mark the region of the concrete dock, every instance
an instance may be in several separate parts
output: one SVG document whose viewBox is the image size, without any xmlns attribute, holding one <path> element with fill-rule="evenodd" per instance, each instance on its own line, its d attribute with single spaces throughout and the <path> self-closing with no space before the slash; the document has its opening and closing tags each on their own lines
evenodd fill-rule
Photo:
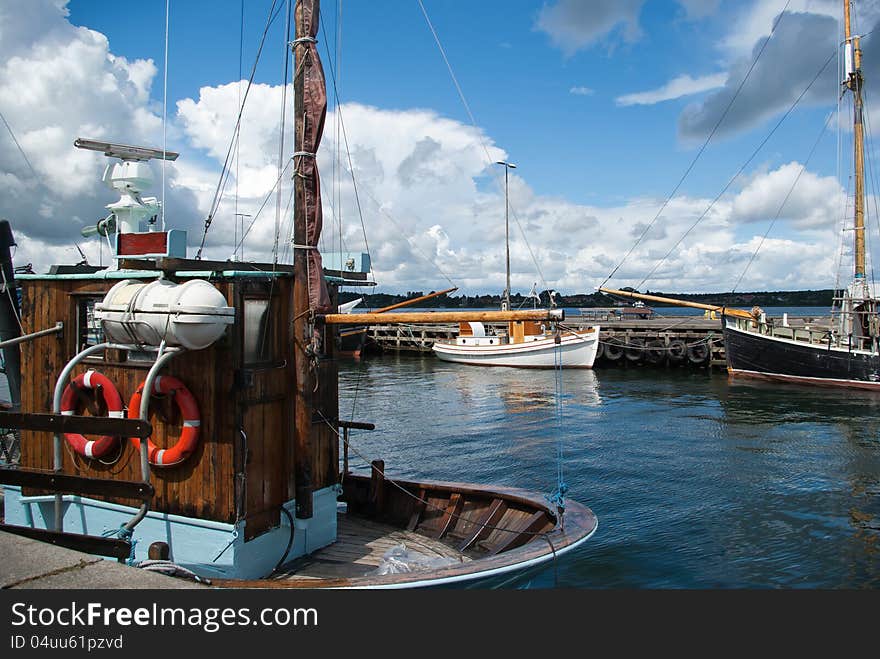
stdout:
<svg viewBox="0 0 880 659">
<path fill-rule="evenodd" d="M 569 314 L 562 325 L 577 329 L 596 324 L 600 325 L 600 344 L 595 365 L 600 368 L 618 366 L 670 366 L 727 368 L 720 317 L 663 315 L 650 309 L 625 308 L 632 313 L 623 314 L 611 309 L 584 309 L 580 315 Z M 454 340 L 458 334 L 458 324 L 433 324 L 399 324 L 375 325 L 368 328 L 367 340 L 377 351 L 393 353 L 431 353 L 435 340 Z M 787 318 L 792 327 L 828 326 L 828 318 Z M 488 323 L 486 329 L 502 331 L 504 325 Z"/>
<path fill-rule="evenodd" d="M 5 589 L 193 589 L 204 588 L 208 586 L 190 580 L 172 577 L 119 563 L 115 561 L 56 546 L 5 532 L 0 533 L 0 588 Z"/>
</svg>

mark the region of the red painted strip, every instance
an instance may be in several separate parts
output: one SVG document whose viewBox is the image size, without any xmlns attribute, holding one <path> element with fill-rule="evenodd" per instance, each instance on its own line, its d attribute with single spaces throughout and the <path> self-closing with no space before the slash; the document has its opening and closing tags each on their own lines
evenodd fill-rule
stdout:
<svg viewBox="0 0 880 659">
<path fill-rule="evenodd" d="M 117 242 L 118 247 L 117 254 L 128 256 L 154 254 L 159 254 L 163 255 L 167 254 L 167 232 L 150 232 L 148 233 L 124 233 L 119 235 Z"/>
</svg>

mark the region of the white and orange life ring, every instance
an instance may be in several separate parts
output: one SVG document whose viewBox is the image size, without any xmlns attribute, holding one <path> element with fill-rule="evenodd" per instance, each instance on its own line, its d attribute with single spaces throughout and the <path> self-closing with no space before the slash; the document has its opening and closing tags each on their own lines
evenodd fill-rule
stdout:
<svg viewBox="0 0 880 659">
<path fill-rule="evenodd" d="M 60 413 L 65 416 L 71 416 L 77 413 L 77 389 L 89 389 L 100 391 L 108 410 L 108 417 L 113 418 L 123 418 L 125 414 L 122 399 L 118 391 L 110 380 L 99 372 L 93 370 L 89 370 L 75 378 L 68 384 L 62 395 Z M 80 455 L 90 458 L 101 458 L 117 445 L 121 438 L 108 435 L 94 441 L 86 439 L 82 434 L 65 432 L 64 436 L 74 451 Z"/>
<path fill-rule="evenodd" d="M 147 437 L 148 447 L 148 461 L 155 466 L 170 466 L 185 461 L 197 447 L 199 436 L 200 421 L 198 405 L 190 392 L 180 380 L 171 376 L 157 376 L 153 382 L 152 393 L 156 394 L 173 395 L 183 417 L 183 428 L 179 439 L 171 448 L 161 449 L 154 444 L 151 439 Z M 139 418 L 142 395 L 145 382 L 141 382 L 136 391 L 130 399 L 128 409 L 128 417 L 134 419 Z M 140 438 L 131 438 L 132 444 L 140 451 Z"/>
</svg>

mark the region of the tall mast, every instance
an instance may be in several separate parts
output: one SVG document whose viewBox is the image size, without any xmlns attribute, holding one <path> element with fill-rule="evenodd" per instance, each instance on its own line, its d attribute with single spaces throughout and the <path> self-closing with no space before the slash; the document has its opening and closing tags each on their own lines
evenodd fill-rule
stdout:
<svg viewBox="0 0 880 659">
<path fill-rule="evenodd" d="M 319 16 L 319 0 L 297 0 L 294 15 L 296 30 L 293 45 L 295 57 L 294 92 L 295 97 L 294 174 L 294 260 L 293 313 L 295 392 L 294 424 L 294 468 L 296 516 L 303 519 L 312 517 L 312 494 L 314 489 L 317 446 L 313 416 L 315 412 L 323 413 L 322 405 L 327 403 L 316 391 L 317 375 L 322 352 L 321 337 L 323 324 L 317 314 L 329 311 L 330 305 L 320 254 L 317 249 L 322 223 L 320 185 L 316 159 L 326 113 L 326 92 L 323 71 L 316 46 Z"/>
<path fill-rule="evenodd" d="M 502 310 L 509 311 L 511 307 L 510 300 L 511 287 L 510 274 L 510 259 L 509 236 L 509 169 L 516 168 L 515 164 L 504 161 L 496 161 L 496 164 L 505 166 L 505 232 L 506 254 L 506 287 L 504 291 L 502 306 Z"/>
<path fill-rule="evenodd" d="M 854 229 L 854 274 L 856 279 L 864 279 L 866 271 L 865 245 L 864 198 L 864 159 L 862 86 L 860 38 L 851 36 L 850 0 L 844 0 L 845 46 L 846 84 L 853 94 L 854 134 L 855 206 Z"/>
</svg>

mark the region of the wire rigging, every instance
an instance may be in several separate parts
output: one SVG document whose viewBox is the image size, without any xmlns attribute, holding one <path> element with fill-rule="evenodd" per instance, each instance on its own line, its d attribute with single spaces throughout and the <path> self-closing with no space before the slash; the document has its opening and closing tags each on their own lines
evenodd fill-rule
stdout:
<svg viewBox="0 0 880 659">
<path fill-rule="evenodd" d="M 655 265 L 645 277 L 638 283 L 637 288 L 641 287 L 678 247 L 691 232 L 708 214 L 719 200 L 758 154 L 811 88 L 834 58 L 836 53 L 832 53 L 822 66 L 815 76 L 774 126 L 770 132 L 761 142 L 714 199 L 710 203 L 708 207 Z"/>
<path fill-rule="evenodd" d="M 735 293 L 746 274 L 750 268 L 779 217 L 798 183 L 827 129 L 832 117 L 836 116 L 836 112 L 830 112 L 827 117 L 825 122 L 806 159 L 797 174 L 785 197 L 781 203 L 775 215 L 751 256 L 746 266 L 740 275 L 736 283 L 732 288 L 731 295 Z"/>
<path fill-rule="evenodd" d="M 0 114 L 0 118 L 5 126 L 18 150 L 28 167 L 34 179 L 38 179 L 37 173 L 17 139 L 14 132 L 1 111 Z"/>
<path fill-rule="evenodd" d="M 371 254 L 368 241 L 358 186 L 354 173 L 354 169 L 342 109 L 336 74 L 332 59 L 329 52 L 329 40 L 327 36 L 325 26 L 326 22 L 321 15 L 320 23 L 326 51 L 328 56 L 327 67 L 330 73 L 335 103 L 334 111 L 336 115 L 337 125 L 341 129 L 345 147 L 348 164 L 347 170 L 350 176 L 358 214 L 360 220 L 365 249 L 368 255 Z M 340 226 L 340 250 L 342 233 L 341 224 L 341 215 L 338 215 Z M 336 146 L 339 147 L 338 132 L 336 138 Z M 340 165 L 340 161 L 334 160 L 334 166 Z M 371 260 L 370 269 L 372 275 L 372 257 Z M 341 202 L 340 209 L 336 212 L 341 212 Z"/>
<path fill-rule="evenodd" d="M 240 164 L 240 125 L 236 127 L 236 137 L 235 160 L 236 166 L 235 183 L 234 218 L 233 222 L 234 238 L 234 244 L 238 243 L 238 234 L 239 212 L 238 208 L 239 198 Z M 238 94 L 237 106 L 241 111 L 242 103 L 242 92 L 241 87 L 242 79 L 244 28 L 244 11 L 245 7 L 244 0 L 241 0 L 240 11 L 239 65 L 237 90 Z M 237 248 L 234 252 L 234 257 L 238 259 Z"/>
<path fill-rule="evenodd" d="M 659 218 L 695 166 L 723 122 L 761 57 L 767 45 L 772 38 L 791 1 L 787 0 L 785 6 L 774 22 L 769 36 L 764 41 L 740 84 L 719 118 L 695 156 L 672 191 L 667 197 L 654 217 L 617 265 L 599 287 L 604 287 L 616 273 L 642 241 Z"/>
<path fill-rule="evenodd" d="M 238 142 L 243 112 L 255 76 L 258 63 L 270 28 L 281 8 L 276 9 L 277 0 L 273 0 L 261 38 L 241 105 L 239 109 L 233 136 L 228 147 L 221 173 L 204 226 L 204 230 L 200 245 L 195 258 L 200 260 L 205 244 L 207 235 L 220 203 L 230 174 L 229 161 L 234 148 Z"/>
<path fill-rule="evenodd" d="M 475 118 L 454 72 L 438 34 L 431 21 L 422 0 L 417 0 L 421 10 L 447 68 L 462 103 L 476 132 L 477 137 L 482 148 L 491 171 L 491 164 L 495 162 L 490 155 Z M 538 275 L 545 289 L 549 287 L 527 238 L 524 230 L 513 207 L 511 207 L 510 212 L 526 246 Z M 493 179 L 499 191 L 503 191 L 500 175 L 492 174 Z"/>
<path fill-rule="evenodd" d="M 282 93 L 278 161 L 277 170 L 280 177 L 284 167 L 284 154 L 287 106 L 287 95 L 290 54 L 289 45 L 291 41 L 290 34 L 292 8 L 290 0 L 287 0 L 287 13 L 284 46 L 284 62 L 282 84 Z M 278 254 L 281 225 L 281 204 L 283 185 L 277 185 L 275 227 L 273 250 L 273 264 L 278 264 Z"/>
<path fill-rule="evenodd" d="M 161 227 L 164 232 L 165 229 L 166 185 L 166 174 L 167 160 L 165 156 L 167 153 L 167 99 L 168 77 L 169 41 L 170 0 L 166 0 L 165 7 L 165 30 L 164 53 L 163 94 L 163 157 L 161 167 L 162 180 L 161 223 Z"/>
</svg>

